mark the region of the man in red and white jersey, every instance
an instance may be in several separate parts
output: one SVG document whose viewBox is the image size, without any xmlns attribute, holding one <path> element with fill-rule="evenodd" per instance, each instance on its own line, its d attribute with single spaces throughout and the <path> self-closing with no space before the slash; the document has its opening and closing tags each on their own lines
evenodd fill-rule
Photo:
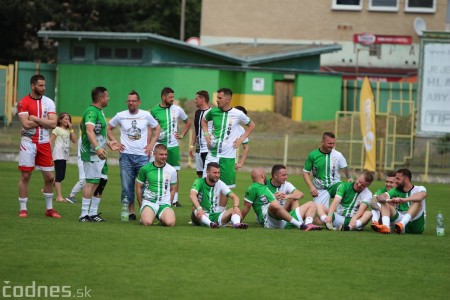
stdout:
<svg viewBox="0 0 450 300">
<path fill-rule="evenodd" d="M 19 194 L 19 202 L 20 206 L 19 217 L 25 218 L 28 216 L 27 207 L 29 183 L 33 169 L 42 171 L 44 182 L 43 194 L 45 199 L 46 205 L 45 216 L 56 218 L 62 218 L 53 208 L 52 200 L 53 195 L 54 168 L 49 135 L 49 129 L 55 129 L 57 122 L 57 116 L 54 102 L 49 98 L 44 96 L 45 88 L 45 80 L 44 76 L 38 74 L 31 77 L 30 81 L 31 89 L 31 93 L 21 99 L 18 105 L 18 114 L 22 126 L 20 150 L 19 155 L 19 169 L 21 174 L 18 186 Z"/>
</svg>

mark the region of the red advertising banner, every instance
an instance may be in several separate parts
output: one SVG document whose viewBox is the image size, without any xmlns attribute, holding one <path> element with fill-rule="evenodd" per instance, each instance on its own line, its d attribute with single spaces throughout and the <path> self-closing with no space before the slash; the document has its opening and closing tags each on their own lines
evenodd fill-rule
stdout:
<svg viewBox="0 0 450 300">
<path fill-rule="evenodd" d="M 412 36 L 389 35 L 377 35 L 369 33 L 361 33 L 359 34 L 354 34 L 354 35 L 353 39 L 354 43 L 359 43 L 364 45 L 379 44 L 399 44 L 408 45 L 412 44 Z"/>
</svg>

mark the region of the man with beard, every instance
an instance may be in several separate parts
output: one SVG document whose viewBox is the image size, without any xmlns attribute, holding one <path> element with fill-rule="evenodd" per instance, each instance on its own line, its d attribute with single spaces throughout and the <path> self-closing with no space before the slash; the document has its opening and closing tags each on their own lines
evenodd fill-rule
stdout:
<svg viewBox="0 0 450 300">
<path fill-rule="evenodd" d="M 225 225 L 231 221 L 234 228 L 239 229 L 247 229 L 248 225 L 244 223 L 241 223 L 239 204 L 239 199 L 224 182 L 220 180 L 220 164 L 211 161 L 206 168 L 206 178 L 197 178 L 194 182 L 189 195 L 193 205 L 193 210 L 191 218 L 193 223 L 197 225 L 203 224 L 212 228 L 217 228 Z M 233 207 L 225 211 L 219 211 L 219 203 L 221 195 L 231 198 L 233 201 Z"/>
<path fill-rule="evenodd" d="M 396 181 L 397 187 L 377 196 L 376 199 L 381 205 L 382 225 L 373 225 L 372 228 L 379 233 L 387 234 L 391 233 L 390 226 L 391 222 L 395 224 L 395 232 L 399 234 L 405 233 L 418 234 L 424 233 L 425 225 L 425 213 L 426 207 L 425 200 L 427 193 L 426 188 L 422 186 L 416 186 L 411 183 L 412 174 L 409 169 L 404 168 L 398 170 L 396 173 Z"/>
<path fill-rule="evenodd" d="M 28 188 L 33 169 L 41 170 L 44 181 L 43 193 L 46 205 L 45 215 L 48 217 L 62 218 L 53 208 L 52 202 L 53 198 L 54 166 L 50 142 L 49 129 L 55 129 L 57 122 L 57 118 L 54 101 L 44 95 L 45 91 L 45 80 L 44 76 L 38 74 L 31 77 L 30 81 L 31 89 L 31 93 L 21 99 L 18 105 L 18 115 L 22 126 L 18 168 L 21 172 L 18 186 L 19 196 L 18 200 L 20 205 L 19 217 L 24 218 L 28 217 L 27 205 L 28 197 Z"/>
</svg>

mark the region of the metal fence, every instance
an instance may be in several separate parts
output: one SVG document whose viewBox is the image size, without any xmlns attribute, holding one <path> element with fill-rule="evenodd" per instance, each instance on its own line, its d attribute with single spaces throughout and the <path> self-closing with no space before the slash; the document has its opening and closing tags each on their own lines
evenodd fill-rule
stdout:
<svg viewBox="0 0 450 300">
<path fill-rule="evenodd" d="M 250 151 L 245 164 L 245 170 L 249 170 L 254 167 L 261 166 L 269 169 L 274 163 L 282 163 L 288 166 L 291 174 L 301 174 L 307 154 L 320 146 L 321 136 L 253 133 L 250 137 Z M 402 157 L 412 149 L 411 155 L 402 161 L 392 165 L 379 164 L 378 174 L 380 178 L 384 172 L 402 167 L 408 167 L 412 169 L 417 181 L 449 182 L 450 176 L 450 136 L 438 138 L 421 138 L 415 137 L 411 148 L 408 141 L 396 138 L 394 156 Z M 363 163 L 363 152 L 361 140 L 356 138 L 356 133 L 354 135 L 354 140 L 346 138 L 351 130 L 344 126 L 336 131 L 345 138 L 337 138 L 336 149 L 342 152 L 348 161 L 350 167 L 355 170 L 361 170 Z M 20 123 L 16 120 L 9 126 L 0 127 L 0 157 L 4 160 L 17 160 L 20 138 Z M 189 167 L 195 167 L 189 156 L 189 140 L 187 137 L 180 141 L 180 150 L 182 165 Z M 118 153 L 110 151 L 109 157 L 112 164 L 118 160 Z M 76 162 L 76 145 L 71 146 L 71 161 Z M 386 152 L 389 147 L 384 147 L 380 140 L 377 144 L 380 151 Z M 347 119 L 346 124 L 351 126 L 351 120 Z M 352 128 L 356 132 L 355 123 Z M 117 129 L 114 134 L 120 134 Z M 383 154 L 387 156 L 392 154 Z"/>
</svg>

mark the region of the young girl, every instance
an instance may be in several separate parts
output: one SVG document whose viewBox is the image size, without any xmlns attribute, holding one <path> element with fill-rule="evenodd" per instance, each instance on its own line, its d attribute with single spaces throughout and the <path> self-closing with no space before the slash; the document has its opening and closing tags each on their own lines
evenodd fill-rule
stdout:
<svg viewBox="0 0 450 300">
<path fill-rule="evenodd" d="M 60 113 L 58 119 L 57 123 L 57 127 L 52 131 L 51 141 L 54 145 L 52 154 L 54 162 L 55 170 L 55 181 L 54 185 L 57 193 L 56 201 L 65 202 L 65 199 L 62 195 L 61 187 L 61 183 L 64 179 L 66 170 L 66 163 L 69 158 L 70 148 L 70 141 L 76 144 L 76 136 L 73 129 L 71 120 L 71 116 L 67 113 Z"/>
</svg>

